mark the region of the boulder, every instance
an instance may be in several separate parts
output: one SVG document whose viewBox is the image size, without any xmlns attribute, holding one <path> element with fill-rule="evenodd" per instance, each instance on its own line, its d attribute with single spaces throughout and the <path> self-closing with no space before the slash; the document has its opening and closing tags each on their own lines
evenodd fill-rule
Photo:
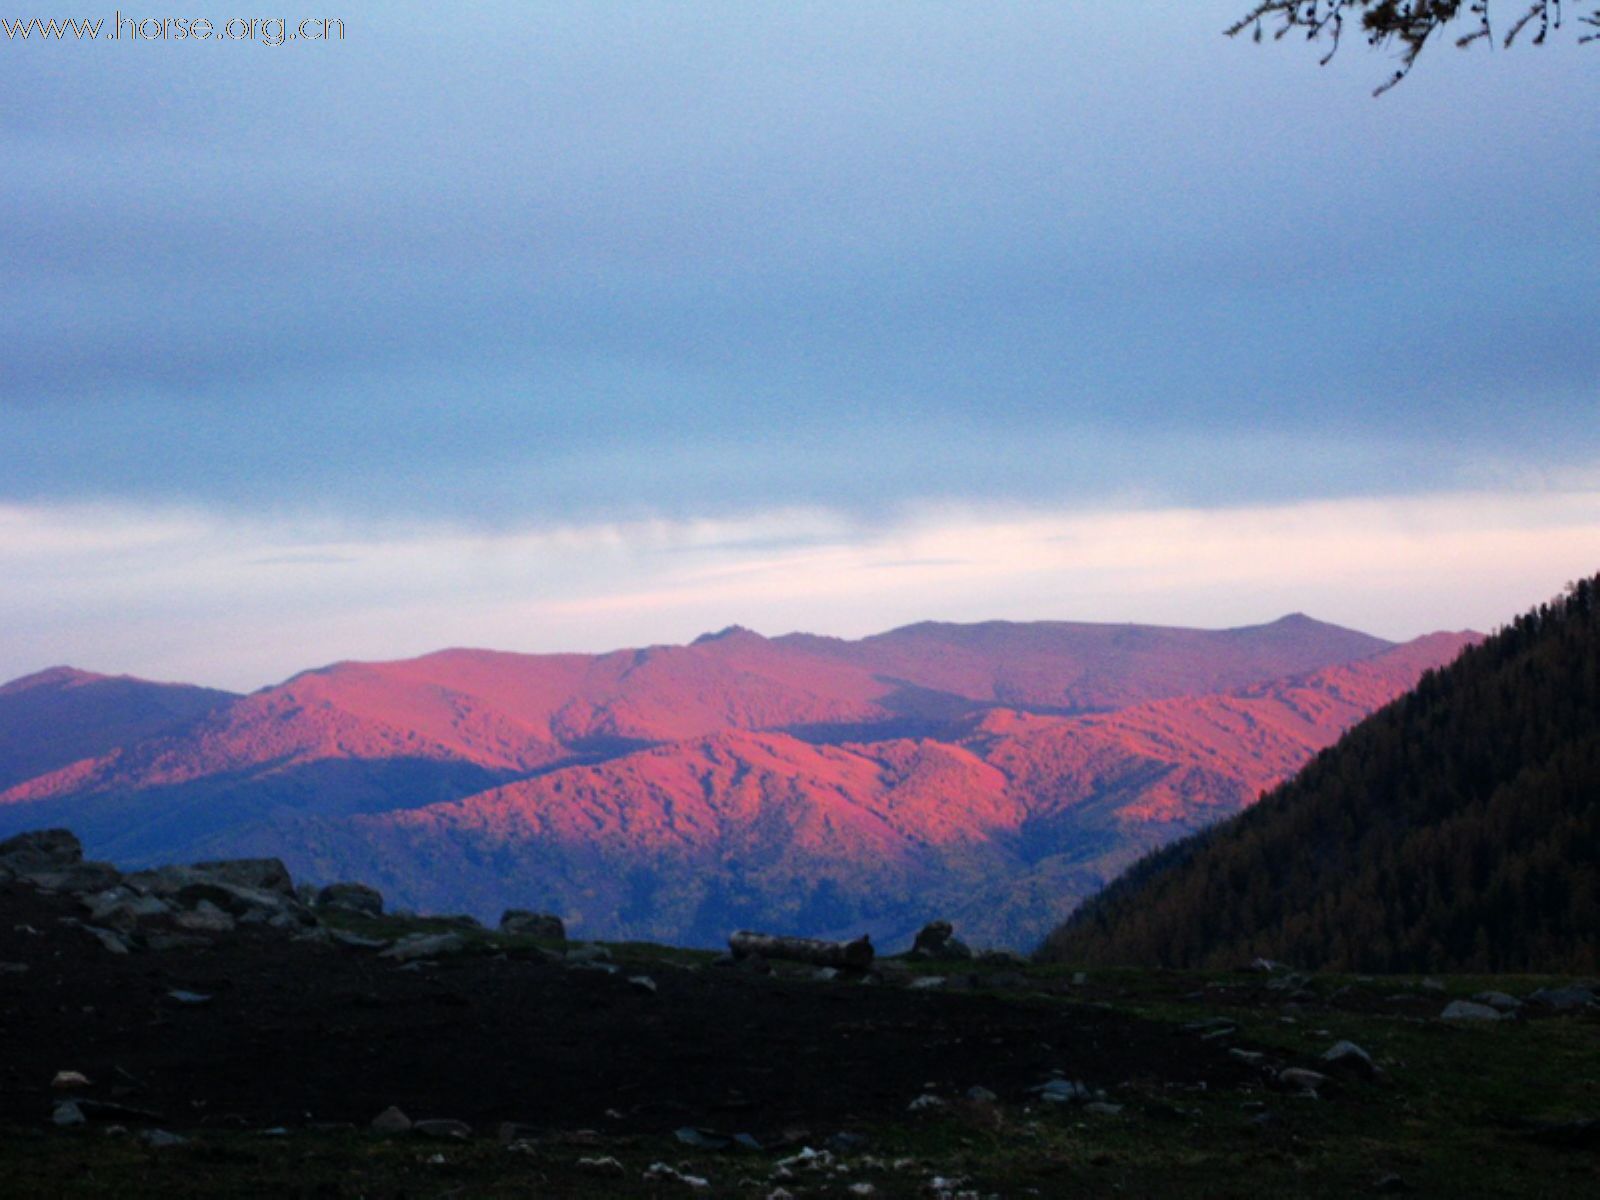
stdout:
<svg viewBox="0 0 1600 1200">
<path fill-rule="evenodd" d="M 364 884 L 353 882 L 337 882 L 324 887 L 315 895 L 315 907 L 320 910 L 333 910 L 346 911 L 369 917 L 383 916 L 384 904 L 381 892 Z"/>
<path fill-rule="evenodd" d="M 116 885 L 123 877 L 110 863 L 81 861 L 65 866 L 19 871 L 17 875 L 43 889 L 74 894 L 97 892 Z"/>
<path fill-rule="evenodd" d="M 278 893 L 291 900 L 297 901 L 295 889 L 289 873 L 283 862 L 277 858 L 255 858 L 210 861 L 193 864 L 192 869 L 221 882 L 251 889 Z"/>
<path fill-rule="evenodd" d="M 1373 1079 L 1378 1078 L 1381 1072 L 1368 1052 L 1357 1044 L 1347 1040 L 1340 1040 L 1322 1055 L 1322 1061 L 1328 1070 Z"/>
<path fill-rule="evenodd" d="M 50 829 L 19 834 L 0 843 L 0 864 L 19 874 L 37 870 L 63 869 L 83 861 L 82 845 L 74 834 L 64 829 Z"/>
<path fill-rule="evenodd" d="M 1478 993 L 1472 997 L 1474 1002 L 1486 1005 L 1504 1013 L 1511 1013 L 1522 1007 L 1522 1002 L 1515 997 L 1506 993 L 1497 991 L 1487 991 Z"/>
<path fill-rule="evenodd" d="M 1558 988 L 1543 988 L 1532 993 L 1528 998 L 1529 1003 L 1559 1011 L 1578 1011 L 1595 1005 L 1597 1001 L 1595 992 L 1589 987 L 1574 984 Z"/>
<path fill-rule="evenodd" d="M 564 923 L 560 917 L 551 914 L 519 909 L 508 909 L 502 915 L 499 922 L 499 928 L 502 933 L 526 935 L 542 939 L 565 942 L 566 937 Z"/>
<path fill-rule="evenodd" d="M 965 960 L 974 957 L 968 945 L 953 937 L 953 926 L 949 921 L 937 920 L 928 923 L 916 935 L 911 953 L 918 957 L 935 960 Z"/>
<path fill-rule="evenodd" d="M 369 1127 L 373 1132 L 384 1134 L 399 1134 L 409 1132 L 412 1127 L 412 1122 L 401 1109 L 395 1106 L 391 1106 L 371 1120 Z"/>
<path fill-rule="evenodd" d="M 1495 1008 L 1470 1001 L 1456 1000 L 1447 1005 L 1441 1014 L 1441 1019 L 1448 1020 L 1493 1021 L 1502 1020 L 1503 1014 Z"/>
</svg>

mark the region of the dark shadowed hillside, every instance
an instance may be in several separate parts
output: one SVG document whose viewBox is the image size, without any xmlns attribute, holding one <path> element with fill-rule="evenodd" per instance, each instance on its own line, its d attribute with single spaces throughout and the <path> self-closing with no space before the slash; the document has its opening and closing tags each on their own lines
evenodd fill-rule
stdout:
<svg viewBox="0 0 1600 1200">
<path fill-rule="evenodd" d="M 1309 967 L 1378 971 L 1593 970 L 1600 966 L 1600 584 L 1600 577 L 1573 586 L 1564 598 L 1526 614 L 1443 670 L 1426 673 L 1414 691 L 1364 721 L 1291 780 L 1240 817 L 1154 854 L 1075 915 L 1045 944 L 1046 956 L 1070 961 L 1187 966 L 1233 964 L 1259 955 Z"/>
</svg>

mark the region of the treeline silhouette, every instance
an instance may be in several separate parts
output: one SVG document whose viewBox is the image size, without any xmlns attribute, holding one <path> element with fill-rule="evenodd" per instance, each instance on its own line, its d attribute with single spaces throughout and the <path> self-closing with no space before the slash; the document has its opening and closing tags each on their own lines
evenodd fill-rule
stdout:
<svg viewBox="0 0 1600 1200">
<path fill-rule="evenodd" d="M 1564 596 L 1517 619 L 1447 667 L 1427 673 L 1413 691 L 1374 714 L 1244 814 L 1146 857 L 1050 935 L 1040 954 L 1058 961 L 1213 968 L 1235 966 L 1261 956 L 1308 968 L 1376 972 L 1461 971 L 1595 971 L 1600 968 L 1600 576 L 1570 585 Z"/>
</svg>

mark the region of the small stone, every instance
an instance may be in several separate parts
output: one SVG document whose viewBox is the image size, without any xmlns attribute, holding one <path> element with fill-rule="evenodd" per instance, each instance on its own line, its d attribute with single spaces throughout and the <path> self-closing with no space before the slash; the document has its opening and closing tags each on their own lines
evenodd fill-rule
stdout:
<svg viewBox="0 0 1600 1200">
<path fill-rule="evenodd" d="M 56 1105 L 53 1111 L 52 1119 L 54 1124 L 59 1127 L 69 1127 L 81 1125 L 86 1123 L 86 1118 L 78 1104 L 72 1101 L 65 1101 Z"/>
<path fill-rule="evenodd" d="M 435 934 L 419 933 L 403 937 L 381 952 L 377 956 L 406 963 L 456 952 L 465 948 L 466 942 L 459 933 L 445 932 Z"/>
<path fill-rule="evenodd" d="M 1279 1072 L 1278 1081 L 1285 1086 L 1296 1090 L 1303 1094 L 1315 1095 L 1318 1088 L 1327 1081 L 1327 1077 L 1321 1073 L 1307 1069 L 1290 1067 Z"/>
<path fill-rule="evenodd" d="M 945 987 L 947 983 L 946 977 L 930 975 L 916 977 L 909 985 L 911 990 L 935 990 Z"/>
<path fill-rule="evenodd" d="M 55 1089 L 72 1089 L 90 1087 L 90 1080 L 80 1072 L 67 1070 L 61 1070 L 56 1073 L 51 1082 L 51 1087 Z"/>
<path fill-rule="evenodd" d="M 598 1157 L 587 1157 L 578 1159 L 576 1164 L 579 1169 L 595 1174 L 617 1176 L 625 1175 L 625 1168 L 619 1160 L 611 1156 L 600 1156 Z"/>
<path fill-rule="evenodd" d="M 568 947 L 565 957 L 568 963 L 610 962 L 613 956 L 606 947 L 593 944 L 580 944 Z"/>
<path fill-rule="evenodd" d="M 998 1099 L 997 1094 L 988 1089 L 981 1086 L 975 1086 L 968 1089 L 964 1096 L 969 1100 L 982 1103 L 995 1103 Z"/>
<path fill-rule="evenodd" d="M 1262 1052 L 1245 1050 L 1240 1048 L 1230 1048 L 1229 1055 L 1249 1065 L 1258 1065 L 1263 1061 L 1265 1056 Z"/>
<path fill-rule="evenodd" d="M 709 1188 L 710 1184 L 707 1178 L 684 1173 L 663 1162 L 655 1162 L 643 1174 L 644 1180 L 648 1182 L 669 1181 L 679 1183 L 693 1190 L 703 1190 Z"/>
<path fill-rule="evenodd" d="M 425 1137 L 464 1140 L 471 1137 L 471 1127 L 463 1121 L 449 1119 L 426 1119 L 412 1122 L 411 1133 Z"/>
<path fill-rule="evenodd" d="M 121 934 L 111 930 L 85 925 L 84 929 L 98 940 L 106 950 L 116 955 L 126 955 L 130 953 L 131 943 Z"/>
<path fill-rule="evenodd" d="M 1369 1078 L 1376 1078 L 1381 1072 L 1368 1052 L 1358 1045 L 1348 1040 L 1340 1040 L 1322 1055 L 1322 1061 L 1331 1070 L 1343 1071 Z"/>
<path fill-rule="evenodd" d="M 908 1106 L 908 1111 L 919 1112 L 944 1107 L 946 1102 L 941 1098 L 930 1093 L 925 1093 L 915 1098 Z"/>
<path fill-rule="evenodd" d="M 187 1144 L 188 1139 L 161 1129 L 152 1129 L 141 1132 L 140 1138 L 147 1145 L 153 1148 L 169 1148 Z"/>
<path fill-rule="evenodd" d="M 168 991 L 167 997 L 177 1003 L 188 1006 L 198 1006 L 210 1003 L 214 999 L 211 995 L 179 989 Z"/>
<path fill-rule="evenodd" d="M 630 976 L 627 981 L 632 990 L 645 994 L 654 995 L 658 993 L 658 986 L 654 980 L 648 976 L 642 975 Z"/>
<path fill-rule="evenodd" d="M 1502 1019 L 1503 1015 L 1500 1011 L 1487 1005 L 1470 1001 L 1456 1000 L 1447 1005 L 1440 1015 L 1445 1020 L 1494 1021 Z"/>
<path fill-rule="evenodd" d="M 1041 1099 L 1051 1103 L 1064 1104 L 1086 1102 L 1094 1098 L 1092 1093 L 1083 1083 L 1056 1076 L 1044 1084 L 1028 1089 L 1029 1093 L 1036 1095 Z"/>
<path fill-rule="evenodd" d="M 373 1132 L 384 1134 L 400 1134 L 410 1132 L 413 1123 L 397 1106 L 391 1106 L 370 1121 L 369 1127 Z"/>
</svg>

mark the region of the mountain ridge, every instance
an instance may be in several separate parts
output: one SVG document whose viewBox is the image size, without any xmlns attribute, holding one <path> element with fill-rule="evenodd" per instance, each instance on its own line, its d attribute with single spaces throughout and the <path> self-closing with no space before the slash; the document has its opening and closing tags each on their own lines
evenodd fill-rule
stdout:
<svg viewBox="0 0 1600 1200">
<path fill-rule="evenodd" d="M 372 877 L 407 904 L 436 908 L 522 903 L 557 908 L 601 931 L 720 941 L 729 916 L 898 931 L 930 906 L 964 915 L 974 933 L 1016 944 L 1034 937 L 1135 852 L 1236 808 L 1474 635 L 1440 634 L 1403 645 L 1296 616 L 1230 631 L 1062 622 L 921 623 L 854 641 L 794 633 L 771 639 L 734 625 L 688 644 L 541 656 L 455 647 L 396 662 L 335 662 L 210 708 L 182 723 L 0 789 L 0 832 L 45 820 L 74 826 L 96 851 L 134 862 L 248 852 L 280 854 L 309 878 Z M 1021 878 L 1025 901 L 1004 895 L 1006 878 Z"/>
</svg>

